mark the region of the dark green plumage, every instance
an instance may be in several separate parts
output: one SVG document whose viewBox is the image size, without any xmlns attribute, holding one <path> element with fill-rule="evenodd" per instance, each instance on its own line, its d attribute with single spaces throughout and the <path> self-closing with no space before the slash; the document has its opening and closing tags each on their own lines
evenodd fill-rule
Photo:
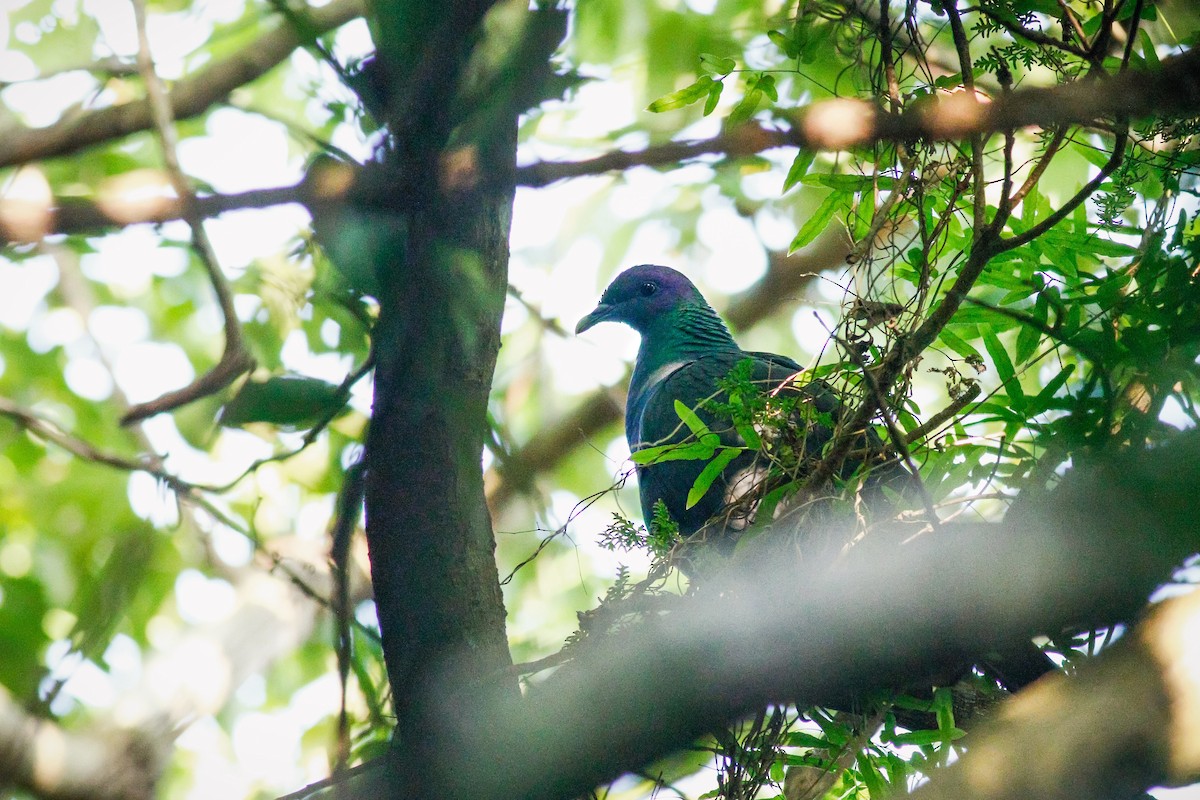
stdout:
<svg viewBox="0 0 1200 800">
<path fill-rule="evenodd" d="M 761 391 L 790 395 L 799 408 L 794 417 L 834 417 L 841 408 L 835 395 L 822 383 L 796 380 L 803 368 L 789 357 L 741 350 L 713 309 L 684 275 L 665 266 L 641 265 L 625 271 L 606 289 L 597 308 L 577 325 L 579 333 L 602 321 L 622 321 L 641 333 L 642 339 L 629 389 L 626 412 L 626 435 L 633 453 L 650 446 L 695 441 L 695 434 L 681 421 L 675 401 L 693 410 L 724 446 L 741 447 L 747 444 L 729 417 L 714 413 L 709 405 L 729 401 L 719 386 L 741 362 L 748 362 L 748 379 Z M 698 502 L 688 508 L 687 497 L 709 460 L 703 459 L 664 460 L 637 468 L 644 519 L 649 523 L 656 501 L 662 500 L 684 536 L 693 535 L 721 512 L 719 530 L 741 530 L 751 519 L 754 503 L 745 500 L 730 509 L 726 506 L 757 484 L 765 460 L 751 449 L 737 455 Z M 833 434 L 827 425 L 801 422 L 790 441 L 798 461 L 818 454 Z"/>
</svg>

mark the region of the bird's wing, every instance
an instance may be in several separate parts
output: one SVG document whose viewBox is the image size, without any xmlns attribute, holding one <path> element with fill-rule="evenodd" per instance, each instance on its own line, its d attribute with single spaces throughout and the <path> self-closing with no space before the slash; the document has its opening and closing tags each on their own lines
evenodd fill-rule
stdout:
<svg viewBox="0 0 1200 800">
<path fill-rule="evenodd" d="M 751 474 L 758 459 L 758 453 L 750 450 L 730 419 L 718 415 L 705 406 L 705 401 L 729 402 L 719 385 L 740 362 L 749 360 L 749 379 L 764 391 L 771 391 L 798 373 L 801 367 L 789 358 L 768 354 L 727 351 L 704 356 L 678 366 L 646 389 L 637 419 L 631 420 L 628 432 L 634 451 L 658 445 L 683 445 L 697 440 L 697 436 L 682 418 L 675 405 L 677 401 L 696 415 L 709 431 L 719 437 L 718 453 L 724 448 L 742 448 L 737 454 L 729 453 L 732 459 L 703 496 L 689 508 L 686 499 L 711 458 L 665 459 L 639 468 L 639 485 L 645 518 L 650 519 L 654 504 L 661 499 L 686 536 L 693 533 L 735 498 L 738 489 L 746 490 L 755 483 Z"/>
<path fill-rule="evenodd" d="M 706 407 L 705 400 L 728 404 L 729 398 L 719 385 L 742 362 L 750 361 L 745 375 L 761 392 L 801 398 L 788 415 L 777 424 L 755 424 L 759 437 L 774 451 L 773 459 L 792 459 L 787 471 L 793 479 L 802 479 L 830 441 L 843 413 L 837 391 L 822 381 L 800 381 L 801 366 L 790 358 L 770 353 L 730 351 L 707 355 L 672 368 L 645 389 L 637 418 L 627 420 L 629 437 L 635 451 L 659 445 L 684 446 L 699 439 L 677 411 L 676 402 L 693 411 L 710 433 L 717 435 L 717 452 L 706 457 L 662 459 L 638 468 L 644 518 L 650 520 L 655 503 L 661 499 L 685 536 L 695 533 L 712 518 L 759 485 L 766 475 L 769 459 L 748 445 L 732 420 Z M 877 453 L 869 459 L 882 458 L 887 447 L 869 427 L 853 446 L 857 454 L 845 460 L 834 472 L 846 479 L 862 465 L 864 451 Z M 711 460 L 724 449 L 737 449 L 708 490 L 688 508 L 688 496 Z M 892 465 L 869 480 L 870 499 L 883 502 L 883 493 L 875 484 L 883 483 L 899 490 L 911 476 Z M 742 502 L 732 516 L 727 513 L 726 527 L 739 529 L 752 522 L 757 504 Z"/>
</svg>

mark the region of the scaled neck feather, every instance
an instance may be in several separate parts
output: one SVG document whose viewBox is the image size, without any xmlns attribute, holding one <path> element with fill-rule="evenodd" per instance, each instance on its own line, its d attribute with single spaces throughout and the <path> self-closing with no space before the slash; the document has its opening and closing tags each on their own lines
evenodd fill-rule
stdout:
<svg viewBox="0 0 1200 800">
<path fill-rule="evenodd" d="M 638 354 L 636 371 L 645 375 L 658 369 L 668 363 L 679 361 L 689 361 L 702 356 L 720 352 L 739 351 L 738 347 L 725 325 L 712 308 L 705 303 L 680 305 L 670 313 L 661 316 L 644 332 Z"/>
<path fill-rule="evenodd" d="M 648 391 L 676 369 L 700 357 L 726 352 L 741 352 L 726 326 L 711 307 L 702 302 L 682 305 L 654 320 L 642 333 L 642 338 L 631 383 L 627 407 L 627 427 L 637 425 Z"/>
</svg>

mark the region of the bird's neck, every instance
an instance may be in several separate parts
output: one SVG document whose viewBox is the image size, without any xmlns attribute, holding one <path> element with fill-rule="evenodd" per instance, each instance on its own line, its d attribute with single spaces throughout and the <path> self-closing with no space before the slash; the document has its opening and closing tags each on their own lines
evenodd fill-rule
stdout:
<svg viewBox="0 0 1200 800">
<path fill-rule="evenodd" d="M 700 357 L 722 352 L 741 352 L 727 328 L 713 309 L 706 304 L 682 306 L 670 314 L 658 318 L 643 332 L 635 369 L 634 385 L 647 386 L 657 382 L 656 373 L 673 365 L 685 363 Z"/>
</svg>

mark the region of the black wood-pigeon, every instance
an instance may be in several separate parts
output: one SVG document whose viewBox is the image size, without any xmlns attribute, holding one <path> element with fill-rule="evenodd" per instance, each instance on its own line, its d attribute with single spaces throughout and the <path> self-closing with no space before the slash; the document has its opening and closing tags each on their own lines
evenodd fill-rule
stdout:
<svg viewBox="0 0 1200 800">
<path fill-rule="evenodd" d="M 736 370 L 760 392 L 783 400 L 779 405 L 789 410 L 790 426 L 778 425 L 772 434 L 777 440 L 789 426 L 791 436 L 784 434 L 795 468 L 788 478 L 803 478 L 804 470 L 830 440 L 841 408 L 837 397 L 825 383 L 801 379 L 802 366 L 783 355 L 741 350 L 718 315 L 686 276 L 666 266 L 642 265 L 627 269 L 606 288 L 597 307 L 576 325 L 578 334 L 603 321 L 625 322 L 642 335 L 628 394 L 625 425 L 631 453 L 666 445 L 683 446 L 701 441 L 676 403 L 693 412 L 707 430 L 718 437 L 708 449 L 697 447 L 702 457 L 682 458 L 668 452 L 654 462 L 637 466 L 643 517 L 649 526 L 655 504 L 661 500 L 685 538 L 703 529 L 718 533 L 741 530 L 752 520 L 768 459 L 745 439 L 757 437 L 728 413 L 720 415 L 714 408 L 731 400 L 722 383 Z M 856 460 L 848 460 L 837 473 L 846 478 L 862 463 L 864 448 L 882 457 L 883 446 L 874 432 L 863 432 Z M 704 493 L 697 481 L 714 458 L 722 458 L 724 467 Z M 762 420 L 755 420 L 754 429 L 763 433 Z"/>
</svg>

